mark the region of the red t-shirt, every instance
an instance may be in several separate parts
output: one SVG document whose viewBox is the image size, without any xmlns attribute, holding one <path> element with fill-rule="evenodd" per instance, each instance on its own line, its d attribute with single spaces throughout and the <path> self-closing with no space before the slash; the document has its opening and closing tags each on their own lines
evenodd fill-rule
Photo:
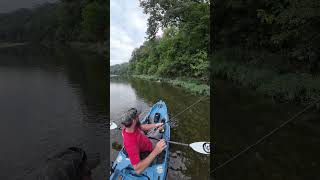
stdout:
<svg viewBox="0 0 320 180">
<path fill-rule="evenodd" d="M 152 143 L 148 138 L 142 131 L 140 128 L 136 128 L 134 132 L 132 133 L 127 132 L 126 133 L 125 128 L 122 129 L 122 134 L 124 141 L 124 146 L 128 154 L 130 161 L 132 165 L 135 165 L 140 162 L 140 152 L 145 152 L 149 151 L 150 152 L 153 150 Z"/>
</svg>

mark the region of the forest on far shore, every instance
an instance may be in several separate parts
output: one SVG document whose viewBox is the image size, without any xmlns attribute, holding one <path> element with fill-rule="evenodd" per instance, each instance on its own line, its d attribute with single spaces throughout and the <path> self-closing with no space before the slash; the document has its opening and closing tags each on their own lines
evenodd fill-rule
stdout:
<svg viewBox="0 0 320 180">
<path fill-rule="evenodd" d="M 105 0 L 60 0 L 55 3 L 46 3 L 35 7 L 31 9 L 20 9 L 7 13 L 0 14 L 0 42 L 40 42 L 51 43 L 55 42 L 64 43 L 73 41 L 82 42 L 105 42 L 109 35 L 109 29 L 108 25 L 109 21 L 109 3 Z"/>
<path fill-rule="evenodd" d="M 213 79 L 217 77 L 232 81 L 237 84 L 256 90 L 279 101 L 289 101 L 295 103 L 308 103 L 312 102 L 320 97 L 320 4 L 318 0 L 281 0 L 277 1 L 259 0 L 231 0 L 225 1 L 216 1 L 212 11 L 212 38 L 213 44 L 211 56 L 211 74 Z"/>
<path fill-rule="evenodd" d="M 251 88 L 280 101 L 289 101 L 297 103 L 307 103 L 320 97 L 320 4 L 318 0 L 282 0 L 278 1 L 258 0 L 236 0 L 216 1 L 213 5 L 205 0 L 187 0 L 183 1 L 177 0 L 141 0 L 140 5 L 145 13 L 149 15 L 146 41 L 138 48 L 134 50 L 128 64 L 117 65 L 117 73 L 144 76 L 156 76 L 174 79 L 184 77 L 191 78 L 202 83 L 209 84 L 209 73 L 212 80 L 216 78 L 228 80 L 240 85 Z M 164 32 L 160 38 L 155 35 L 161 27 Z M 212 46 L 209 50 L 209 36 L 212 41 Z"/>
</svg>

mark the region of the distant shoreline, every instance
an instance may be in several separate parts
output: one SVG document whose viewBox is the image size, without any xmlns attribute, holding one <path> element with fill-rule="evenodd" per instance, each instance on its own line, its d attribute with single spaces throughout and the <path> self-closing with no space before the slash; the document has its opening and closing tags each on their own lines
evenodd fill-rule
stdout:
<svg viewBox="0 0 320 180">
<path fill-rule="evenodd" d="M 64 44 L 59 44 L 59 42 L 37 42 L 39 43 L 27 42 L 18 43 L 8 42 L 0 42 L 0 49 L 3 48 L 8 48 L 26 45 L 31 44 L 40 45 L 44 46 L 48 48 L 53 48 L 61 45 L 68 46 L 71 48 L 75 49 L 84 50 L 96 53 L 101 55 L 106 56 L 108 49 L 109 49 L 106 43 L 107 42 L 93 43 L 89 43 L 72 41 Z"/>
<path fill-rule="evenodd" d="M 210 86 L 207 84 L 199 82 L 194 79 L 182 77 L 174 78 L 174 79 L 159 77 L 160 76 L 144 75 L 130 75 L 133 77 L 145 80 L 157 82 L 164 82 L 170 84 L 170 85 L 180 87 L 193 94 L 197 95 L 210 96 Z"/>
<path fill-rule="evenodd" d="M 23 43 L 14 43 L 6 42 L 4 43 L 0 42 L 0 48 L 5 48 L 19 46 L 29 44 L 25 42 Z"/>
</svg>

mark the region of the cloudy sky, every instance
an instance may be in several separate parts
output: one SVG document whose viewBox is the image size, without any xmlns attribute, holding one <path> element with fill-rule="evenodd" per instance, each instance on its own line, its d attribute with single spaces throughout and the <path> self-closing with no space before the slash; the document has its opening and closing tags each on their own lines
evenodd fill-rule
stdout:
<svg viewBox="0 0 320 180">
<path fill-rule="evenodd" d="M 139 5 L 139 0 L 110 0 L 110 11 L 111 15 L 110 26 L 110 65 L 118 64 L 129 61 L 132 52 L 134 48 L 138 47 L 142 44 L 145 39 L 147 27 L 147 20 L 148 16 L 143 13 L 143 9 Z"/>
</svg>

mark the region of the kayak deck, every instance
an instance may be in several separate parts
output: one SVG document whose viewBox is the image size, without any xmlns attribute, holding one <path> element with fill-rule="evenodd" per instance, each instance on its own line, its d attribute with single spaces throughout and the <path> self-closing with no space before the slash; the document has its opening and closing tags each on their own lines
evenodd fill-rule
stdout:
<svg viewBox="0 0 320 180">
<path fill-rule="evenodd" d="M 131 164 L 127 154 L 124 148 L 122 148 L 117 157 L 115 161 L 113 162 L 112 167 L 110 179 L 113 180 L 119 179 L 126 180 L 124 179 L 137 180 L 147 179 L 150 180 L 162 180 L 166 179 L 167 173 L 169 154 L 169 145 L 167 142 L 167 146 L 163 152 L 157 156 L 157 158 L 152 162 L 150 166 L 143 171 L 140 175 L 136 174 Z M 162 138 L 169 142 L 170 138 L 170 129 L 169 118 L 166 104 L 161 100 L 155 104 L 154 104 L 146 116 L 141 120 L 140 119 L 141 124 L 148 124 L 164 122 L 164 131 L 162 134 Z M 145 158 L 148 155 L 144 154 Z"/>
</svg>

